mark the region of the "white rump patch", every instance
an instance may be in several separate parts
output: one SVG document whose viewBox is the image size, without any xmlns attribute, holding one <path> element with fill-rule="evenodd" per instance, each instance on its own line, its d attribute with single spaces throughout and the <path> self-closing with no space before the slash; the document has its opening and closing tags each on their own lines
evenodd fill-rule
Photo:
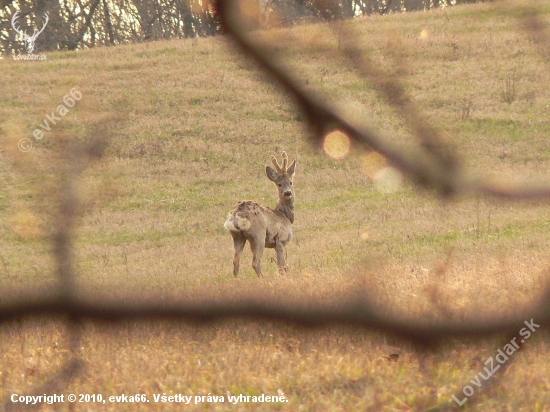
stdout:
<svg viewBox="0 0 550 412">
<path fill-rule="evenodd" d="M 235 228 L 234 223 L 234 216 L 231 214 L 229 214 L 226 221 L 224 225 L 225 229 L 229 230 L 230 231 L 237 231 L 239 230 Z"/>
<path fill-rule="evenodd" d="M 250 229 L 251 225 L 250 221 L 247 218 L 241 217 L 238 215 L 235 216 L 235 217 L 237 221 L 237 225 L 239 229 L 243 231 L 248 231 L 246 230 Z"/>
<path fill-rule="evenodd" d="M 251 226 L 251 222 L 247 218 L 237 215 L 235 216 L 230 213 L 228 216 L 224 226 L 227 230 L 232 231 L 247 231 Z"/>
</svg>

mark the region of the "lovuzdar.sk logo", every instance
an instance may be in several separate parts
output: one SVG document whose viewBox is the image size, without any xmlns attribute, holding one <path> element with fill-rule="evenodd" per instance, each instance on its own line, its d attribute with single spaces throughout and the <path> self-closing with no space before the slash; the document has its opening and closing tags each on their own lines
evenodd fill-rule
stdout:
<svg viewBox="0 0 550 412">
<path fill-rule="evenodd" d="M 25 49 L 28 55 L 14 55 L 14 60 L 46 60 L 46 54 L 38 55 L 33 55 L 36 40 L 41 33 L 43 32 L 47 25 L 49 20 L 49 17 L 47 13 L 44 14 L 44 22 L 41 30 L 35 29 L 32 35 L 27 34 L 27 30 L 23 31 L 17 26 L 17 20 L 19 17 L 19 12 L 15 12 L 11 20 L 12 26 L 16 33 L 23 37 L 25 44 Z"/>
</svg>

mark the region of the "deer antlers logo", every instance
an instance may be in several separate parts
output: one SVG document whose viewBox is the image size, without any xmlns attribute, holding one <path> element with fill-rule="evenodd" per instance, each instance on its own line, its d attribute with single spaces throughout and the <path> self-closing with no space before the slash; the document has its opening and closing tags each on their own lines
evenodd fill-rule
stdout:
<svg viewBox="0 0 550 412">
<path fill-rule="evenodd" d="M 33 35 L 29 36 L 26 32 L 27 31 L 23 32 L 20 28 L 16 27 L 16 21 L 18 18 L 19 12 L 16 12 L 13 16 L 11 22 L 13 29 L 20 35 L 22 35 L 25 43 L 25 48 L 28 54 L 31 54 L 34 50 L 35 42 L 38 37 L 44 30 L 49 20 L 47 13 L 44 14 L 44 24 L 40 30 L 35 29 Z"/>
</svg>

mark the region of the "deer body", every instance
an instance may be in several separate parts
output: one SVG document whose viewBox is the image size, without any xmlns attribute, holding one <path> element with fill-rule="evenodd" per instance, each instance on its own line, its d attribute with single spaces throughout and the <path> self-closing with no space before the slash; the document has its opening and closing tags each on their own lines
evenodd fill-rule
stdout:
<svg viewBox="0 0 550 412">
<path fill-rule="evenodd" d="M 286 153 L 283 153 L 283 166 L 279 166 L 275 158 L 271 157 L 275 170 L 266 165 L 266 176 L 277 185 L 279 200 L 274 210 L 263 206 L 256 202 L 248 200 L 239 202 L 234 210 L 230 212 L 224 226 L 231 233 L 234 243 L 235 253 L 233 262 L 234 268 L 234 276 L 238 276 L 241 255 L 247 240 L 249 242 L 253 256 L 252 265 L 258 276 L 262 276 L 261 259 L 265 248 L 276 248 L 278 271 L 286 270 L 285 255 L 285 247 L 292 237 L 292 224 L 294 220 L 294 191 L 292 185 L 295 168 L 295 161 L 287 168 L 288 159 Z"/>
</svg>

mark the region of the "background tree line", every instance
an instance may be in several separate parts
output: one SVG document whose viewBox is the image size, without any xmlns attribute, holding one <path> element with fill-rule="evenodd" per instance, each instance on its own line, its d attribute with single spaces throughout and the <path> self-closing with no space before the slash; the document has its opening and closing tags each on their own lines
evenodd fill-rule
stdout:
<svg viewBox="0 0 550 412">
<path fill-rule="evenodd" d="M 12 27 L 11 20 L 15 12 L 19 11 L 18 27 L 30 34 L 43 26 L 43 15 L 48 12 L 49 22 L 36 41 L 36 52 L 56 50 L 73 50 L 100 45 L 110 45 L 166 39 L 212 36 L 223 32 L 216 14 L 215 0 L 0 0 L 0 56 L 15 53 L 24 53 L 24 45 L 21 38 Z M 257 13 L 259 26 L 290 25 L 304 19 L 332 20 L 376 13 L 383 14 L 387 13 L 427 9 L 459 3 L 471 3 L 477 0 L 241 0 L 253 13 Z"/>
</svg>

